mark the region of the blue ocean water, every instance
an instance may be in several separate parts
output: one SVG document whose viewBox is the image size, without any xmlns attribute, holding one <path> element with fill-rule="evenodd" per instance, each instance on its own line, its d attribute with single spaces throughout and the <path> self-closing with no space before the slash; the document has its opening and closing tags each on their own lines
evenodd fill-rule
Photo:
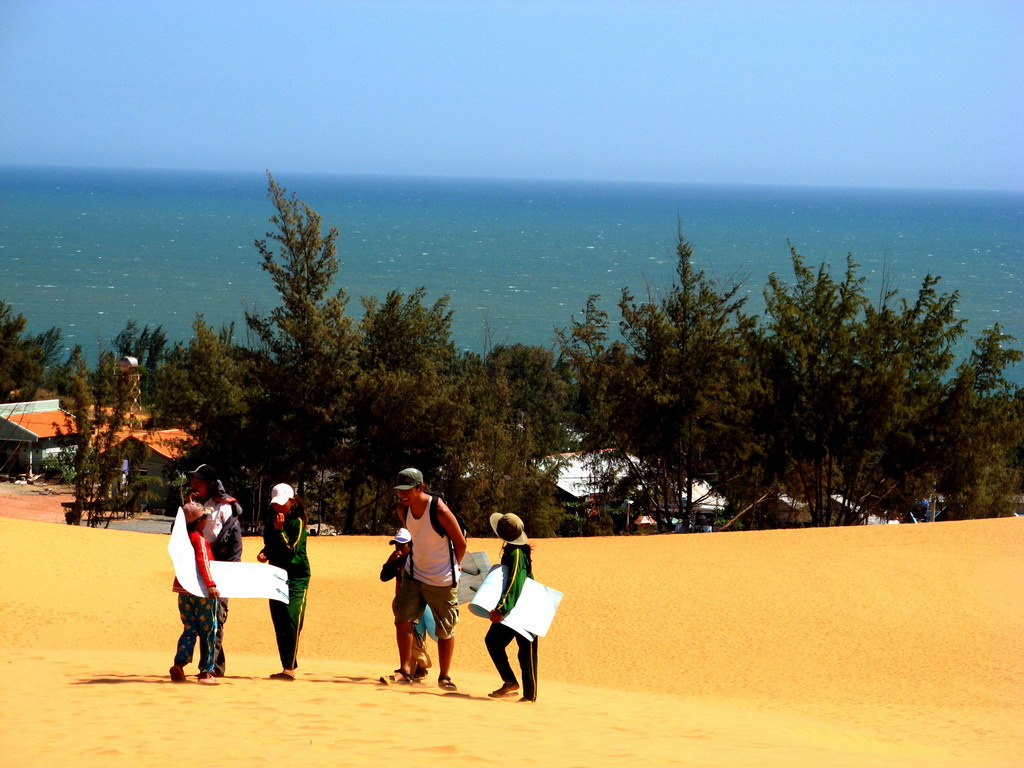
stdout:
<svg viewBox="0 0 1024 768">
<path fill-rule="evenodd" d="M 338 229 L 339 285 L 351 297 L 350 312 L 361 315 L 360 297 L 426 288 L 428 301 L 450 294 L 454 337 L 459 346 L 478 351 L 497 343 L 553 344 L 554 329 L 567 327 L 593 293 L 614 322 L 621 288 L 640 296 L 663 290 L 675 277 L 677 226 L 693 245 L 696 265 L 724 283 L 740 282 L 751 299 L 747 309 L 758 312 L 769 273 L 791 277 L 788 241 L 813 265 L 828 261 L 838 278 L 851 251 L 874 296 L 890 286 L 912 301 L 926 273 L 942 275 L 941 291 L 958 290 L 969 339 L 996 323 L 1024 342 L 1024 193 L 869 190 L 343 177 L 279 174 L 276 179 Z M 216 327 L 233 320 L 244 342 L 244 311 L 268 311 L 278 300 L 268 276 L 261 270 L 254 240 L 265 237 L 272 211 L 263 174 L 0 168 L 0 297 L 28 319 L 32 333 L 58 325 L 68 341 L 95 355 L 132 319 L 141 325 L 162 325 L 171 340 L 188 340 L 197 312 Z M 1012 378 L 1024 385 L 1024 369 L 1017 367 Z"/>
</svg>

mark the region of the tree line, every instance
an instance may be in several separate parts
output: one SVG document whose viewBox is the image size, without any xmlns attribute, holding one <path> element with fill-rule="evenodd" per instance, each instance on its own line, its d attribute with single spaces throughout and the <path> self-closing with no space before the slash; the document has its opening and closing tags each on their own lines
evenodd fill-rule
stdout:
<svg viewBox="0 0 1024 768">
<path fill-rule="evenodd" d="M 139 390 L 149 428 L 181 427 L 195 438 L 177 469 L 206 460 L 258 500 L 262 488 L 283 479 L 295 482 L 311 513 L 344 533 L 383 533 L 393 528 L 393 476 L 404 466 L 417 466 L 460 513 L 472 534 L 483 534 L 491 511 L 515 511 L 535 535 L 601 534 L 629 530 L 636 515 L 649 515 L 663 528 L 694 529 L 707 490 L 727 503 L 713 512 L 720 527 L 753 528 L 777 525 L 773 511 L 783 498 L 804 511 L 811 526 L 848 525 L 870 516 L 900 517 L 922 499 L 941 500 L 946 518 L 1008 515 L 1021 486 L 1024 463 L 1024 394 L 1005 375 L 1023 356 L 998 326 L 983 331 L 960 363 L 954 353 L 967 330 L 956 314 L 958 292 L 940 293 L 940 278 L 928 275 L 911 301 L 887 287 L 872 301 L 852 255 L 839 276 L 826 263 L 813 268 L 791 247 L 792 279 L 770 276 L 762 315 L 748 314 L 740 283 L 722 284 L 697 268 L 690 243 L 678 232 L 676 278 L 666 291 L 637 297 L 626 287 L 619 297 L 615 322 L 594 295 L 548 347 L 508 344 L 477 353 L 457 349 L 451 337 L 452 312 L 447 295 L 428 303 L 425 290 L 361 298 L 362 316 L 354 318 L 344 289 L 338 287 L 337 230 L 267 174 L 272 228 L 255 245 L 260 265 L 274 284 L 280 303 L 266 314 L 246 313 L 242 340 L 233 324 L 214 329 L 198 314 L 190 340 L 170 343 L 162 329 L 129 322 L 92 367 L 77 348 L 61 363 L 62 334 L 56 327 L 39 336 L 25 333 L 26 320 L 0 301 L 0 396 L 9 401 L 54 394 L 79 421 L 73 474 L 84 498 L 107 486 L 130 448 L 108 438 L 135 418 L 115 362 L 126 355 L 139 359 Z M 593 482 L 603 493 L 575 502 L 559 496 L 555 482 L 569 452 L 593 456 Z"/>
</svg>

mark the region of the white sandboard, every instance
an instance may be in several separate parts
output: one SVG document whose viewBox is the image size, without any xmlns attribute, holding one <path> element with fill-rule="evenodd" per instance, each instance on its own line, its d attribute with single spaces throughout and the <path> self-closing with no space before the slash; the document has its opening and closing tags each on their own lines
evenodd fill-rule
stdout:
<svg viewBox="0 0 1024 768">
<path fill-rule="evenodd" d="M 471 601 L 490 570 L 491 564 L 486 552 L 465 553 L 460 565 L 461 571 L 458 600 L 459 604 L 467 603 Z"/>
<path fill-rule="evenodd" d="M 561 601 L 563 593 L 540 584 L 531 578 L 527 578 L 520 596 L 512 610 L 506 615 L 502 623 L 532 641 L 534 635 L 545 636 Z M 507 577 L 507 568 L 497 564 L 491 568 L 470 604 L 470 611 L 475 615 L 485 618 L 489 618 L 490 613 L 497 605 L 502 595 Z"/>
<path fill-rule="evenodd" d="M 289 602 L 287 575 L 285 570 L 268 564 L 215 561 L 211 564 L 211 574 L 222 597 L 257 598 L 274 599 L 285 603 Z M 179 583 L 188 593 L 202 597 L 208 597 L 206 587 L 199 576 L 193 548 L 187 534 L 183 510 L 179 508 L 171 532 L 168 550 Z"/>
</svg>

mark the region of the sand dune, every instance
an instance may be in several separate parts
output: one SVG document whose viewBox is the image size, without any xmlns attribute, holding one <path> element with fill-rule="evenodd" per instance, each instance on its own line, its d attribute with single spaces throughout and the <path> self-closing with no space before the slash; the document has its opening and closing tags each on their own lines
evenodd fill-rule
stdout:
<svg viewBox="0 0 1024 768">
<path fill-rule="evenodd" d="M 4 584 L 0 609 L 0 641 L 6 657 L 0 695 L 0 752 L 3 766 L 176 765 L 200 755 L 217 765 L 459 765 L 507 760 L 526 766 L 1021 766 L 1024 755 L 1024 519 L 846 529 L 535 541 L 537 578 L 566 594 L 549 636 L 541 640 L 539 701 L 535 705 L 487 699 L 498 681 L 483 647 L 486 622 L 463 611 L 452 674 L 460 692 L 446 695 L 430 683 L 410 688 L 377 684 L 396 664 L 389 603 L 392 587 L 376 578 L 388 549 L 385 538 L 311 538 L 309 548 L 313 571 L 298 682 L 285 684 L 265 678 L 279 667 L 266 602 L 234 600 L 227 629 L 228 676 L 220 686 L 173 685 L 166 679 L 179 627 L 165 537 L 1 518 Z M 470 542 L 497 560 L 496 538 Z M 247 539 L 244 560 L 254 561 L 260 543 Z"/>
</svg>

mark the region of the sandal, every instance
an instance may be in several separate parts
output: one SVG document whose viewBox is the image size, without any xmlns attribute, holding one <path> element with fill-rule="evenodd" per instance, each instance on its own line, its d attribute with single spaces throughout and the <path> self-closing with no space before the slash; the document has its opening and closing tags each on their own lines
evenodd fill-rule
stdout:
<svg viewBox="0 0 1024 768">
<path fill-rule="evenodd" d="M 450 691 L 456 691 L 457 687 L 456 686 L 448 675 L 444 675 L 438 677 L 438 687 L 445 690 Z"/>
<path fill-rule="evenodd" d="M 186 678 L 183 668 L 178 665 L 174 665 L 169 670 L 171 682 L 178 683 L 184 682 Z"/>
<path fill-rule="evenodd" d="M 392 674 L 388 676 L 388 680 L 395 683 L 406 684 L 410 684 L 414 681 L 412 677 L 402 669 L 396 669 Z"/>
<path fill-rule="evenodd" d="M 209 685 L 217 685 L 219 682 L 217 678 L 210 672 L 202 672 L 198 677 L 198 682 L 202 684 Z"/>
</svg>

